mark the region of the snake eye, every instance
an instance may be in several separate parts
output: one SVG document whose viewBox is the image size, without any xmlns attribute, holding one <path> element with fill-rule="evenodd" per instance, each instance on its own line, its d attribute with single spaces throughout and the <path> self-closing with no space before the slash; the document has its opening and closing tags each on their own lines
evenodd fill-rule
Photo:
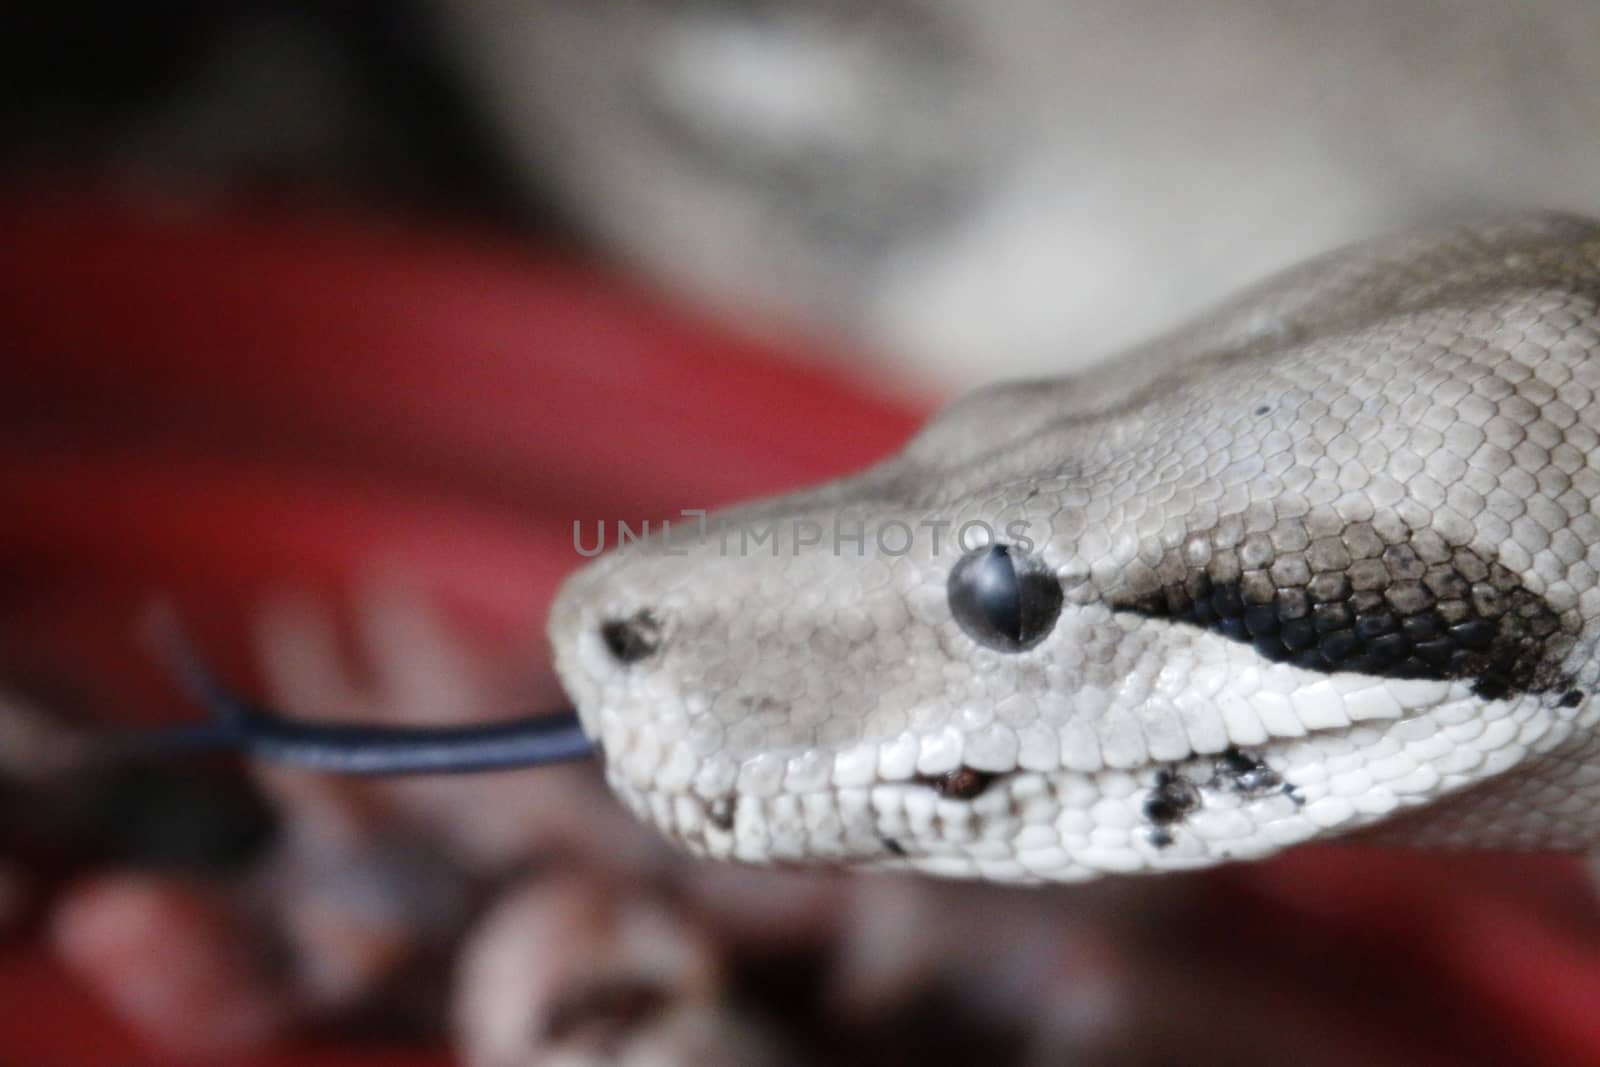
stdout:
<svg viewBox="0 0 1600 1067">
<path fill-rule="evenodd" d="M 981 645 L 998 651 L 1019 652 L 1037 645 L 1050 632 L 1059 616 L 1063 600 L 1061 585 L 1045 563 L 1036 556 L 1020 553 L 1010 546 L 995 543 L 968 553 L 952 567 L 947 586 L 947 597 L 953 615 L 962 630 Z"/>
</svg>

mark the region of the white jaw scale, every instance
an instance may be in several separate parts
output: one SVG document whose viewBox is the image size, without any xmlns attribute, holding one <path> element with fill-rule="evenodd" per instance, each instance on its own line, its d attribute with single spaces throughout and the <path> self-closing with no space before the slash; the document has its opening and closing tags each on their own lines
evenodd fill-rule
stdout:
<svg viewBox="0 0 1600 1067">
<path fill-rule="evenodd" d="M 832 756 L 818 750 L 754 756 L 737 765 L 714 754 L 699 758 L 685 739 L 667 742 L 602 714 L 609 783 L 632 813 L 698 855 L 752 864 L 847 863 L 1009 883 L 1086 880 L 1103 874 L 1189 869 L 1268 855 L 1288 846 L 1364 827 L 1488 780 L 1570 740 L 1582 723 L 1578 713 L 1527 702 L 1482 702 L 1462 683 L 1419 681 L 1383 682 L 1348 674 L 1317 680 L 1276 701 L 1285 712 L 1271 737 L 1256 733 L 1208 752 L 1123 768 L 1065 769 L 1044 758 L 997 765 L 992 781 L 972 800 L 942 798 L 926 779 L 982 760 L 963 752 L 964 735 L 949 729 L 920 744 L 913 735 L 855 745 Z M 1583 839 L 1552 835 L 1545 844 L 1581 848 Z"/>
<path fill-rule="evenodd" d="M 752 551 L 739 537 L 679 535 L 614 552 L 571 579 L 551 615 L 557 666 L 590 734 L 604 745 L 608 780 L 632 811 L 696 852 L 747 863 L 854 863 L 1013 883 L 1210 866 L 1365 827 L 1394 840 L 1472 845 L 1585 848 L 1600 842 L 1600 705 L 1594 647 L 1600 632 L 1600 236 L 1576 219 L 1541 217 L 1402 239 L 1321 260 L 1096 378 L 1015 384 L 976 394 L 939 417 L 898 457 L 851 480 L 741 510 L 731 518 L 776 533 Z M 977 520 L 1005 550 L 1004 577 L 1039 574 L 1055 600 L 959 611 L 952 530 Z M 842 519 L 846 531 L 866 527 L 865 544 L 825 536 Z M 917 531 L 910 540 L 874 538 L 889 523 Z"/>
</svg>

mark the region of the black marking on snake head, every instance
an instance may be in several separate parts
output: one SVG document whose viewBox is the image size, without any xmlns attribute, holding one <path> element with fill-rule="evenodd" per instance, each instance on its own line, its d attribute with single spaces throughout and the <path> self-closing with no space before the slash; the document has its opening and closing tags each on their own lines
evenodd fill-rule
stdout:
<svg viewBox="0 0 1600 1067">
<path fill-rule="evenodd" d="M 708 820 L 712 825 L 725 832 L 732 830 L 734 826 L 737 806 L 736 798 L 731 796 L 724 796 L 708 802 L 705 809 Z"/>
<path fill-rule="evenodd" d="M 900 858 L 906 857 L 908 853 L 905 847 L 896 839 L 892 837 L 885 836 L 881 838 L 881 842 L 886 852 L 895 857 Z"/>
<path fill-rule="evenodd" d="M 922 776 L 915 779 L 919 783 L 930 786 L 940 796 L 948 799 L 969 800 L 981 795 L 999 775 L 974 769 L 963 765 L 950 772 L 935 776 Z"/>
<path fill-rule="evenodd" d="M 1251 797 L 1256 797 L 1284 790 L 1286 784 L 1281 776 L 1262 759 L 1237 747 L 1230 747 L 1218 756 L 1214 764 L 1215 780 L 1235 792 Z"/>
<path fill-rule="evenodd" d="M 1164 848 L 1174 843 L 1170 828 L 1180 823 L 1201 806 L 1201 793 L 1189 779 L 1171 769 L 1158 770 L 1154 785 L 1143 806 L 1143 813 L 1152 825 L 1148 837 L 1155 846 Z"/>
<path fill-rule="evenodd" d="M 1195 626 L 1252 646 L 1266 659 L 1320 672 L 1352 671 L 1382 677 L 1471 681 L 1475 692 L 1486 700 L 1558 690 L 1569 684 L 1559 667 L 1577 637 L 1576 615 L 1561 616 L 1544 598 L 1525 587 L 1518 576 L 1480 549 L 1450 543 L 1433 530 L 1412 531 L 1394 514 L 1379 514 L 1369 522 L 1349 523 L 1333 514 L 1317 513 L 1247 529 L 1240 515 L 1226 517 L 1213 529 L 1191 532 L 1179 546 L 1160 549 L 1126 572 L 1124 589 L 1108 597 L 1108 607 Z"/>
</svg>

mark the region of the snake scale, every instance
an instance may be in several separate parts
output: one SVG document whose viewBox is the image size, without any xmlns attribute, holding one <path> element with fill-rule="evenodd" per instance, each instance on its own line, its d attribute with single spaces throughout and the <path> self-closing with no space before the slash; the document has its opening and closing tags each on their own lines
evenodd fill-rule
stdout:
<svg viewBox="0 0 1600 1067">
<path fill-rule="evenodd" d="M 640 816 L 697 853 L 755 863 L 870 865 L 1005 882 L 1074 881 L 1114 872 L 1167 871 L 1264 856 L 1298 843 L 1351 833 L 1411 844 L 1591 849 L 1600 836 L 1600 224 L 1543 213 L 1391 237 L 1329 254 L 1269 281 L 1204 319 L 1078 377 L 999 384 L 956 401 L 887 462 L 825 486 L 737 508 L 608 553 L 570 578 L 551 613 L 557 667 L 617 794 Z"/>
</svg>

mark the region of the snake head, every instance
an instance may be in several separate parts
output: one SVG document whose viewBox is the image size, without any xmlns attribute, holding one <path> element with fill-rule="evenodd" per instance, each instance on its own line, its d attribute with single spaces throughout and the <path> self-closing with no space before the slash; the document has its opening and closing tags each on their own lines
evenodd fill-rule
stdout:
<svg viewBox="0 0 1600 1067">
<path fill-rule="evenodd" d="M 1589 226 L 1546 216 L 1361 248 L 1303 268 L 1208 321 L 1088 378 L 995 386 L 954 404 L 893 459 L 850 479 L 685 524 L 610 552 L 569 579 L 551 615 L 557 667 L 623 801 L 669 836 L 707 855 L 750 862 L 866 864 L 1012 882 L 1200 867 L 1376 825 L 1405 840 L 1582 846 L 1593 824 L 1537 815 L 1551 797 L 1578 807 L 1598 799 L 1594 656 L 1600 447 L 1595 299 L 1600 243 Z"/>
<path fill-rule="evenodd" d="M 1021 489 L 1015 505 L 994 509 L 989 499 L 921 500 L 895 464 L 808 494 L 742 508 L 617 549 L 568 580 L 551 614 L 558 669 L 589 733 L 602 744 L 611 785 L 636 813 L 699 852 L 748 862 L 957 864 L 988 835 L 1008 833 L 1024 768 L 1057 770 L 1058 733 L 1036 702 L 1041 693 L 1083 691 L 1083 650 L 1095 655 L 1114 636 L 1066 590 L 1088 586 L 1066 577 L 1069 562 L 1033 539 L 1050 535 L 1047 508 Z"/>
</svg>

